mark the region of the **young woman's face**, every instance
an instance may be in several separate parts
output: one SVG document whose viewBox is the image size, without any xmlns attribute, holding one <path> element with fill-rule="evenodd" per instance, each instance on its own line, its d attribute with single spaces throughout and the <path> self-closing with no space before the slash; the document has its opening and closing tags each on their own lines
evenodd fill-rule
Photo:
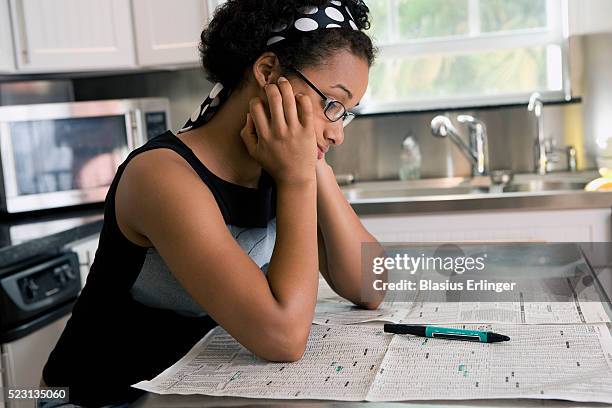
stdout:
<svg viewBox="0 0 612 408">
<path fill-rule="evenodd" d="M 367 61 L 347 50 L 336 53 L 322 65 L 303 68 L 300 72 L 328 98 L 336 100 L 342 103 L 348 112 L 356 107 L 365 93 L 368 83 L 369 67 Z M 342 119 L 332 123 L 327 117 L 324 112 L 325 103 L 320 95 L 302 79 L 298 76 L 291 76 L 290 81 L 295 93 L 302 93 L 309 96 L 312 101 L 317 141 L 319 148 L 318 159 L 322 158 L 331 145 L 340 145 L 344 139 L 343 123 Z"/>
</svg>

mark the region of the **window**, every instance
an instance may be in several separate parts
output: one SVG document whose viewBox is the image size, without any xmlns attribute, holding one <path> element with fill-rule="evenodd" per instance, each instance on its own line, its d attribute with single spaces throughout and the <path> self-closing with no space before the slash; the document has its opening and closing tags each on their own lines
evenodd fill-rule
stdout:
<svg viewBox="0 0 612 408">
<path fill-rule="evenodd" d="M 537 90 L 547 99 L 562 99 L 568 89 L 565 56 L 563 0 L 365 0 L 371 11 L 372 23 L 370 33 L 379 49 L 378 58 L 370 73 L 370 83 L 360 113 L 407 110 L 415 110 L 510 103 L 527 102 L 530 93 Z"/>
</svg>

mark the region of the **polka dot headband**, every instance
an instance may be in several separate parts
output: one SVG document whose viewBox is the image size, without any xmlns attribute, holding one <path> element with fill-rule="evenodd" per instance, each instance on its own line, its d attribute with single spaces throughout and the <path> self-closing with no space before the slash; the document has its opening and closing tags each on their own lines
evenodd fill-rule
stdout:
<svg viewBox="0 0 612 408">
<path fill-rule="evenodd" d="M 267 41 L 266 46 L 270 47 L 284 40 L 298 36 L 302 33 L 314 31 L 319 29 L 336 28 L 346 28 L 354 30 L 359 30 L 348 7 L 342 4 L 342 2 L 337 0 L 331 0 L 327 5 L 319 7 L 307 7 L 299 10 L 301 14 L 292 24 L 283 24 L 276 27 L 272 30 L 272 35 Z M 203 125 L 210 120 L 223 102 L 228 98 L 231 91 L 223 86 L 221 83 L 216 83 L 204 101 L 192 114 L 183 127 L 178 133 L 185 132 Z"/>
<path fill-rule="evenodd" d="M 307 7 L 299 11 L 303 14 L 296 19 L 294 23 L 288 25 L 284 24 L 279 26 L 272 30 L 273 34 L 268 40 L 266 45 L 270 46 L 286 39 L 299 35 L 300 33 L 314 31 L 323 28 L 346 28 L 358 30 L 357 26 L 348 7 L 343 5 L 341 1 L 335 0 L 331 0 L 328 5 L 319 7 Z"/>
<path fill-rule="evenodd" d="M 194 111 L 181 130 L 178 131 L 179 134 L 201 126 L 209 121 L 214 115 L 220 106 L 230 95 L 229 89 L 225 88 L 221 83 L 216 83 L 203 102 Z"/>
</svg>

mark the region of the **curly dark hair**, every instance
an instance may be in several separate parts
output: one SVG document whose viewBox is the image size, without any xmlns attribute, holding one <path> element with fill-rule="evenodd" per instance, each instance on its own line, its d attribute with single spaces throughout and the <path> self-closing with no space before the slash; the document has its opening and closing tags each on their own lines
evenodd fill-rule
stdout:
<svg viewBox="0 0 612 408">
<path fill-rule="evenodd" d="M 298 69 L 321 64 L 337 51 L 347 49 L 355 55 L 363 58 L 371 66 L 374 60 L 376 51 L 370 38 L 361 31 L 370 27 L 368 16 L 369 10 L 362 0 L 342 0 L 349 9 L 360 31 L 345 28 L 316 30 L 304 33 L 298 37 L 285 40 L 268 47 L 265 42 L 270 38 L 273 28 L 283 24 L 291 24 L 299 15 L 299 9 L 309 6 L 322 6 L 328 4 L 330 0 L 229 0 L 216 9 L 213 19 L 202 32 L 199 48 L 202 65 L 209 81 L 222 83 L 231 89 L 240 87 L 247 71 L 262 53 L 269 50 L 275 53 L 284 67 L 292 66 Z"/>
</svg>

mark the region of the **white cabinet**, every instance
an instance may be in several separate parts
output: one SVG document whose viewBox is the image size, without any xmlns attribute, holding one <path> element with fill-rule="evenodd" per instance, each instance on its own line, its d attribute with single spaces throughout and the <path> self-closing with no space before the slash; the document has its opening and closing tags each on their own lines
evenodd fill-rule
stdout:
<svg viewBox="0 0 612 408">
<path fill-rule="evenodd" d="M 591 34 L 605 32 L 612 32 L 612 1 L 608 0 L 570 0 L 568 5 L 569 7 L 569 26 L 571 35 L 576 35 Z"/>
<path fill-rule="evenodd" d="M 552 210 L 548 211 L 491 211 L 459 213 L 413 214 L 361 216 L 363 226 L 381 242 L 391 242 L 474 241 L 487 240 L 510 241 L 526 241 L 530 240 L 554 242 L 612 242 L 611 210 L 607 208 L 601 209 Z"/>
<path fill-rule="evenodd" d="M 13 50 L 11 25 L 10 20 L 10 14 L 7 0 L 0 0 L 0 72 L 10 72 L 14 71 L 15 67 Z"/>
<path fill-rule="evenodd" d="M 11 12 L 15 42 L 17 66 L 20 72 L 55 72 L 126 68 L 135 66 L 135 61 L 130 0 L 10 0 Z"/>
<path fill-rule="evenodd" d="M 67 248 L 77 253 L 79 260 L 81 279 L 81 285 L 84 286 L 90 269 L 93 263 L 96 251 L 98 247 L 99 239 L 99 234 L 93 236 L 87 237 L 81 240 L 68 244 Z"/>
<path fill-rule="evenodd" d="M 133 0 L 134 22 L 137 48 L 138 64 L 142 66 L 177 64 L 189 64 L 198 65 L 199 61 L 198 45 L 202 29 L 208 22 L 208 7 L 207 0 L 181 0 L 177 1 L 159 0 Z"/>
</svg>

